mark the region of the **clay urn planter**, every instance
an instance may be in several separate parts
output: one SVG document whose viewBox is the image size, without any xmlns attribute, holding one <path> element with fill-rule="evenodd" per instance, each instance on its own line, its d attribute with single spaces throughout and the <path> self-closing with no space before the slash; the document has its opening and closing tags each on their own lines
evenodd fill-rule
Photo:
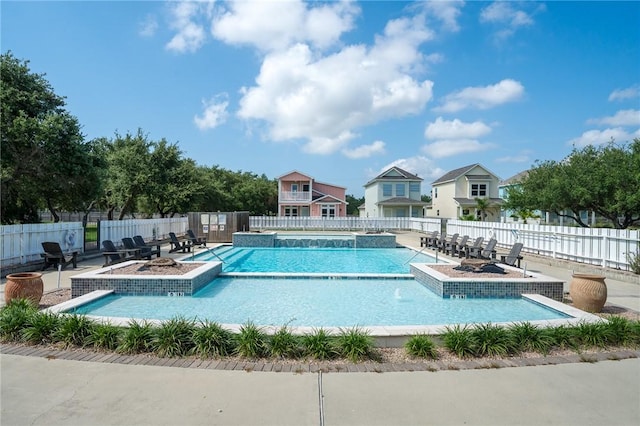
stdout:
<svg viewBox="0 0 640 426">
<path fill-rule="evenodd" d="M 6 275 L 5 296 L 5 303 L 8 304 L 11 300 L 16 299 L 25 298 L 30 300 L 37 308 L 43 294 L 43 287 L 42 274 L 35 272 L 26 272 L 22 273 L 17 273 Z"/>
<path fill-rule="evenodd" d="M 593 313 L 601 312 L 607 298 L 607 287 L 605 281 L 605 276 L 595 274 L 573 273 L 570 285 L 570 295 L 575 307 L 582 310 Z"/>
</svg>

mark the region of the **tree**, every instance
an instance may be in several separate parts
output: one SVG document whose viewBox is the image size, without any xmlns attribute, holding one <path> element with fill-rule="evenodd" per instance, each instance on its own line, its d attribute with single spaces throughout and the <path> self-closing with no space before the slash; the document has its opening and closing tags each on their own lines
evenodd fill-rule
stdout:
<svg viewBox="0 0 640 426">
<path fill-rule="evenodd" d="M 593 211 L 611 221 L 616 228 L 624 229 L 630 226 L 640 224 L 640 151 L 640 139 L 636 138 L 630 145 L 616 145 L 613 141 L 600 147 L 588 146 L 581 149 L 574 149 L 568 157 L 559 162 L 551 161 L 537 162 L 520 184 L 507 189 L 507 207 L 515 210 L 524 209 L 549 211 L 574 220 L 582 227 L 589 227 L 581 218 L 580 211 Z"/>
<path fill-rule="evenodd" d="M 348 204 L 347 207 L 347 215 L 352 216 L 359 216 L 359 207 L 365 203 L 365 197 L 356 198 L 355 196 L 347 194 L 345 198 Z"/>
<path fill-rule="evenodd" d="M 488 215 L 489 214 L 493 215 L 492 211 L 495 207 L 488 198 L 483 198 L 477 197 L 473 199 L 476 201 L 476 208 L 480 215 L 481 221 L 485 221 Z"/>
<path fill-rule="evenodd" d="M 0 172 L 1 212 L 2 223 L 24 222 L 39 222 L 38 210 L 45 207 L 50 210 L 55 221 L 59 220 L 56 210 L 63 209 L 75 211 L 77 207 L 94 199 L 100 191 L 99 168 L 99 159 L 94 156 L 91 144 L 85 143 L 78 120 L 64 109 L 64 98 L 57 95 L 43 74 L 31 73 L 27 61 L 20 61 L 9 52 L 0 56 L 1 150 Z"/>
</svg>

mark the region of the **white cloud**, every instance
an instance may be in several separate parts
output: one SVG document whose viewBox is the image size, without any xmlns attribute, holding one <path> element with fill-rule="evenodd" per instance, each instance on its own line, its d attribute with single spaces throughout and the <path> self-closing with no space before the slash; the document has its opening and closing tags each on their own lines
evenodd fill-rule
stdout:
<svg viewBox="0 0 640 426">
<path fill-rule="evenodd" d="M 196 21 L 201 15 L 207 3 L 193 2 L 178 2 L 173 4 L 170 10 L 172 21 L 170 25 L 172 29 L 176 30 L 177 34 L 169 41 L 165 47 L 169 50 L 181 53 L 188 52 L 194 52 L 200 48 L 204 43 L 206 39 L 206 33 L 203 26 Z"/>
<path fill-rule="evenodd" d="M 156 17 L 152 15 L 147 15 L 143 21 L 139 25 L 139 30 L 138 32 L 140 36 L 145 37 L 152 37 L 156 32 L 159 26 Z"/>
<path fill-rule="evenodd" d="M 609 128 L 601 131 L 599 130 L 592 130 L 584 132 L 580 137 L 571 140 L 567 143 L 577 148 L 584 147 L 588 145 L 598 145 L 607 143 L 613 140 L 620 143 L 629 141 L 640 136 L 640 128 L 634 132 L 630 133 L 619 127 L 615 128 Z"/>
<path fill-rule="evenodd" d="M 476 140 L 470 139 L 458 139 L 454 140 L 440 140 L 426 145 L 422 147 L 422 151 L 426 154 L 434 158 L 442 158 L 462 154 L 486 151 L 495 147 L 495 145 L 490 143 L 482 143 Z"/>
<path fill-rule="evenodd" d="M 510 79 L 505 79 L 496 84 L 482 87 L 468 87 L 457 92 L 451 93 L 444 98 L 444 104 L 433 110 L 445 112 L 456 112 L 467 108 L 488 109 L 505 103 L 517 101 L 523 97 L 525 91 L 523 86 L 520 82 Z"/>
<path fill-rule="evenodd" d="M 199 129 L 202 130 L 212 129 L 226 122 L 228 115 L 227 109 L 228 105 L 228 101 L 226 95 L 221 95 L 210 99 L 202 101 L 204 110 L 201 116 L 194 116 L 194 122 Z"/>
<path fill-rule="evenodd" d="M 589 124 L 600 124 L 614 126 L 640 126 L 640 110 L 631 110 L 620 110 L 613 116 L 587 120 Z"/>
<path fill-rule="evenodd" d="M 214 37 L 229 44 L 238 45 L 249 45 L 264 51 L 287 48 L 296 43 L 307 43 L 320 48 L 326 48 L 336 43 L 344 32 L 352 29 L 354 18 L 361 12 L 355 3 L 345 1 L 328 3 L 313 7 L 304 2 L 297 0 L 291 1 L 235 1 L 226 3 L 227 9 L 220 9 L 213 19 L 211 31 Z"/>
<path fill-rule="evenodd" d="M 458 119 L 456 119 L 449 121 L 445 120 L 441 117 L 438 117 L 433 123 L 429 123 L 425 130 L 425 137 L 432 140 L 437 139 L 474 139 L 485 135 L 491 132 L 491 128 L 487 125 L 480 121 L 476 121 L 471 123 L 465 123 Z"/>
<path fill-rule="evenodd" d="M 399 159 L 392 162 L 381 168 L 377 173 L 373 174 L 372 178 L 394 166 L 416 175 L 427 181 L 431 179 L 436 179 L 443 175 L 446 171 L 439 167 L 437 165 L 433 160 L 423 156 L 416 156 L 412 157 Z M 423 192 L 425 192 L 423 187 Z"/>
<path fill-rule="evenodd" d="M 527 153 L 523 153 L 513 156 L 507 156 L 494 159 L 496 163 L 526 163 L 531 162 L 531 158 L 529 154 Z"/>
<path fill-rule="evenodd" d="M 628 88 L 622 89 L 617 89 L 612 92 L 609 96 L 608 101 L 619 101 L 636 98 L 640 97 L 640 85 L 635 85 Z"/>
<path fill-rule="evenodd" d="M 377 154 L 381 154 L 385 153 L 385 143 L 382 141 L 375 141 L 371 144 L 367 145 L 362 145 L 358 147 L 351 149 L 343 149 L 343 153 L 346 157 L 354 159 L 367 158 Z"/>
<path fill-rule="evenodd" d="M 460 27 L 457 21 L 458 18 L 464 5 L 464 1 L 430 1 L 425 3 L 425 9 L 431 14 L 441 21 L 445 30 L 453 32 L 459 31 Z"/>
<path fill-rule="evenodd" d="M 265 57 L 254 87 L 243 87 L 238 117 L 264 124 L 267 136 L 274 141 L 301 139 L 309 141 L 304 148 L 307 152 L 327 154 L 345 147 L 354 136 L 354 130 L 382 120 L 419 113 L 431 98 L 433 82 L 416 80 L 412 75 L 426 61 L 419 49 L 420 44 L 432 37 L 432 33 L 424 27 L 424 22 L 417 17 L 392 20 L 388 23 L 383 35 L 377 36 L 373 46 L 355 45 L 347 46 L 332 54 L 321 56 L 308 45 L 299 43 L 285 50 L 269 52 Z"/>
</svg>

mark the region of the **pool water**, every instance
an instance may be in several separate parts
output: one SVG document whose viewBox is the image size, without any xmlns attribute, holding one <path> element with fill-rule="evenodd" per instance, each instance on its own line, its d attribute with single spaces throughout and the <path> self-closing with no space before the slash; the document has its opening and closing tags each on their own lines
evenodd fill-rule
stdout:
<svg viewBox="0 0 640 426">
<path fill-rule="evenodd" d="M 429 255 L 406 248 L 380 248 L 364 249 L 342 248 L 276 248 L 234 247 L 225 246 L 212 251 L 215 255 L 210 252 L 204 252 L 192 258 L 199 261 L 213 261 L 223 259 L 223 272 L 271 272 L 294 273 L 363 273 L 386 274 L 408 274 L 410 270 L 409 263 L 435 263 L 435 259 Z"/>
<path fill-rule="evenodd" d="M 563 314 L 523 299 L 442 299 L 413 279 L 312 279 L 290 278 L 286 279 L 219 277 L 192 297 L 128 296 L 109 296 L 76 309 L 76 313 L 103 316 L 144 319 L 170 319 L 177 316 L 191 319 L 208 320 L 231 324 L 241 324 L 251 321 L 259 325 L 324 326 L 348 327 L 353 326 L 427 325 L 546 320 L 568 318 Z"/>
</svg>

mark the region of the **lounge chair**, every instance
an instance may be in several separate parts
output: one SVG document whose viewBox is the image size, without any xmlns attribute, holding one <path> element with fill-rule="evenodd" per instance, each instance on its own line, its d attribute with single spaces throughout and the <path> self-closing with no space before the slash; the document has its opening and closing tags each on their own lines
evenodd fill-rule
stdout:
<svg viewBox="0 0 640 426">
<path fill-rule="evenodd" d="M 150 260 L 152 256 L 151 248 L 146 246 L 142 248 L 136 245 L 133 239 L 129 237 L 123 237 L 122 240 L 124 247 L 131 252 L 136 253 L 139 259 L 146 259 Z"/>
<path fill-rule="evenodd" d="M 449 255 L 454 256 L 458 254 L 459 252 L 464 251 L 465 248 L 467 244 L 469 237 L 468 235 L 464 235 L 461 240 L 455 242 L 457 243 L 453 244 L 450 244 L 445 247 L 445 253 Z"/>
<path fill-rule="evenodd" d="M 485 247 L 470 253 L 470 257 L 473 257 L 479 259 L 485 259 L 490 260 L 496 258 L 496 252 L 495 247 L 497 243 L 497 239 L 491 238 Z"/>
<path fill-rule="evenodd" d="M 190 241 L 192 246 L 196 246 L 197 245 L 201 247 L 206 247 L 206 238 L 204 237 L 196 237 L 194 231 L 188 228 L 187 233 L 187 237 L 189 241 Z"/>
<path fill-rule="evenodd" d="M 431 235 L 420 237 L 420 246 L 423 247 L 431 247 L 437 239 L 438 235 L 438 231 L 432 231 Z"/>
<path fill-rule="evenodd" d="M 111 240 L 103 240 L 102 243 L 104 250 L 102 253 L 105 258 L 105 262 L 103 266 L 104 267 L 126 261 L 131 260 L 137 259 L 137 253 L 139 252 L 139 248 L 133 251 L 126 249 L 118 249 Z"/>
<path fill-rule="evenodd" d="M 136 247 L 140 248 L 142 252 L 147 251 L 149 251 L 153 256 L 154 254 L 158 257 L 162 256 L 161 255 L 161 247 L 158 243 L 155 247 L 151 245 L 148 245 L 144 240 L 142 236 L 138 235 L 132 237 Z"/>
<path fill-rule="evenodd" d="M 171 247 L 169 251 L 171 253 L 176 252 L 180 252 L 185 253 L 191 251 L 191 245 L 192 245 L 190 240 L 184 241 L 180 241 L 174 232 L 169 232 L 170 241 Z"/>
<path fill-rule="evenodd" d="M 481 237 L 477 237 L 474 242 L 473 245 L 464 247 L 464 252 L 460 251 L 459 253 L 459 257 L 462 257 L 464 254 L 464 257 L 468 258 L 472 257 L 476 257 L 476 253 L 482 250 L 482 244 L 485 238 Z"/>
<path fill-rule="evenodd" d="M 511 248 L 509 253 L 505 255 L 503 254 L 499 257 L 501 258 L 500 263 L 512 266 L 516 266 L 516 262 L 519 269 L 520 267 L 520 261 L 524 258 L 520 254 L 523 247 L 523 243 L 514 243 Z"/>
<path fill-rule="evenodd" d="M 451 248 L 456 246 L 459 235 L 459 233 L 454 233 L 449 240 L 445 240 L 442 244 L 438 249 L 442 252 L 448 252 Z"/>
<path fill-rule="evenodd" d="M 41 242 L 44 251 L 41 255 L 44 259 L 44 265 L 42 269 L 43 271 L 50 266 L 55 266 L 60 265 L 64 268 L 71 263 L 73 264 L 73 268 L 77 268 L 77 258 L 78 252 L 71 252 L 68 257 L 64 254 L 58 242 Z"/>
</svg>

